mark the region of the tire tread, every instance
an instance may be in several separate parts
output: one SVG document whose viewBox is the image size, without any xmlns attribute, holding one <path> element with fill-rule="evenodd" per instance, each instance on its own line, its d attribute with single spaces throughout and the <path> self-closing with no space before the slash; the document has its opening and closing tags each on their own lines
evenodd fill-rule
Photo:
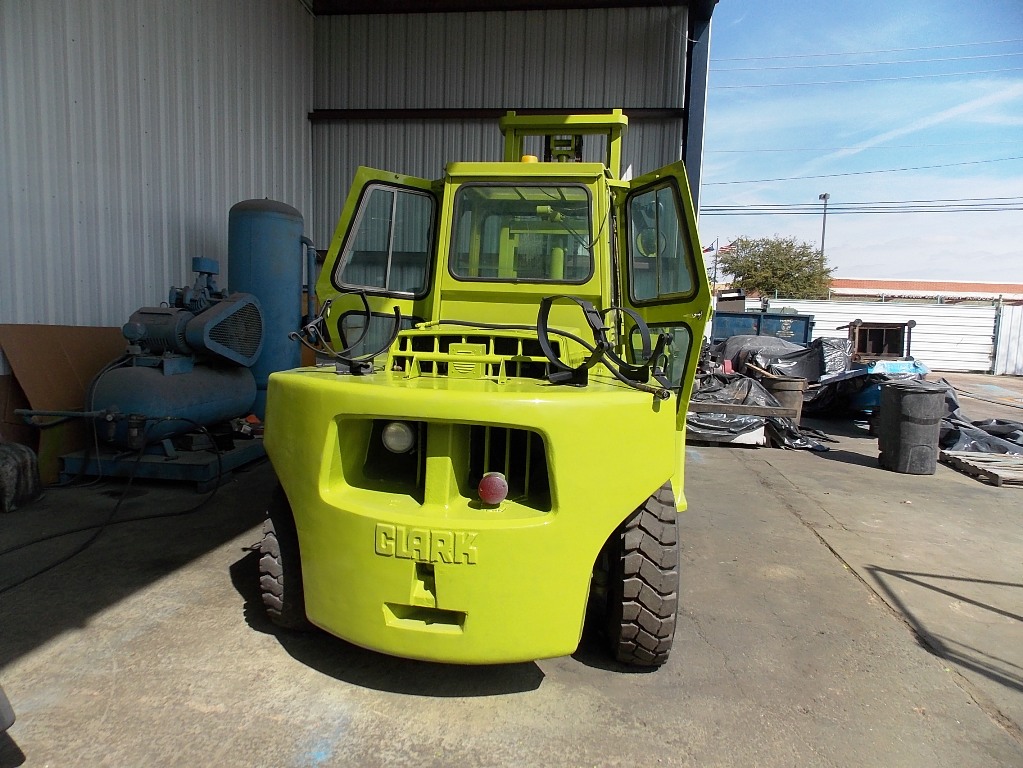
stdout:
<svg viewBox="0 0 1023 768">
<path fill-rule="evenodd" d="M 274 624 L 286 629 L 301 630 L 311 628 L 305 614 L 304 597 L 298 540 L 290 507 L 282 488 L 278 487 L 272 497 L 263 528 L 263 537 L 260 544 L 259 581 L 262 602 L 266 614 Z"/>
<path fill-rule="evenodd" d="M 608 634 L 614 655 L 619 662 L 638 667 L 656 667 L 665 663 L 669 656 L 675 631 L 679 594 L 679 552 L 676 509 L 670 482 L 666 482 L 658 491 L 649 497 L 619 528 L 612 537 L 610 587 L 608 591 Z"/>
</svg>

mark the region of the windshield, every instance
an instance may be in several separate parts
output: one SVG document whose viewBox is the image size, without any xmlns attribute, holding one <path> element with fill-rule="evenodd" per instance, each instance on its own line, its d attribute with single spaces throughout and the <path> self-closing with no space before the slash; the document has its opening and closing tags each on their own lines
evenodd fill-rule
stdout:
<svg viewBox="0 0 1023 768">
<path fill-rule="evenodd" d="M 449 269 L 456 278 L 469 280 L 583 283 L 593 274 L 590 198 L 586 188 L 578 185 L 474 185 L 460 187 L 455 200 L 455 224 Z"/>
</svg>

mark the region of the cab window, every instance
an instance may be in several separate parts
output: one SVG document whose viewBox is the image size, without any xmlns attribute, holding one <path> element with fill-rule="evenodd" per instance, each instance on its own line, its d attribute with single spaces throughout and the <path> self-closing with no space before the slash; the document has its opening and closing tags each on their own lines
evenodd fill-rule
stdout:
<svg viewBox="0 0 1023 768">
<path fill-rule="evenodd" d="M 458 190 L 455 200 L 455 222 L 450 260 L 450 272 L 456 279 L 470 280 L 561 283 L 585 283 L 593 274 L 590 196 L 586 188 L 578 185 L 465 185 Z"/>
<path fill-rule="evenodd" d="M 364 191 L 351 234 L 346 242 L 335 278 L 336 282 L 346 287 L 361 288 L 387 293 L 420 295 L 425 293 L 433 238 L 434 198 L 426 192 L 378 184 L 369 184 Z"/>
<path fill-rule="evenodd" d="M 646 302 L 693 293 L 695 283 L 692 256 L 689 251 L 673 183 L 667 182 L 662 185 L 644 190 L 629 197 L 628 206 L 630 294 L 634 302 Z"/>
</svg>

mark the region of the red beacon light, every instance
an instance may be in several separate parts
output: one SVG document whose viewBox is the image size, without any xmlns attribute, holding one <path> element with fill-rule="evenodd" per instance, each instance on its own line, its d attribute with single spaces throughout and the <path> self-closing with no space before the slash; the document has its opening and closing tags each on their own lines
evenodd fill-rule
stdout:
<svg viewBox="0 0 1023 768">
<path fill-rule="evenodd" d="M 498 472 L 489 472 L 484 475 L 479 484 L 478 489 L 478 494 L 481 502 L 486 505 L 491 506 L 496 506 L 503 502 L 507 497 L 509 490 L 508 482 L 504 475 Z"/>
</svg>

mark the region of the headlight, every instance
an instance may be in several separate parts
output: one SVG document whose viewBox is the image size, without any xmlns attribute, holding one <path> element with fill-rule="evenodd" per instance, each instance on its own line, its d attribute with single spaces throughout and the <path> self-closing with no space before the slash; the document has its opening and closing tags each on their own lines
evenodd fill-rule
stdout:
<svg viewBox="0 0 1023 768">
<path fill-rule="evenodd" d="M 415 446 L 416 438 L 414 431 L 410 425 L 404 422 L 390 422 L 383 428 L 381 439 L 386 449 L 396 454 L 402 454 L 408 452 Z"/>
</svg>

